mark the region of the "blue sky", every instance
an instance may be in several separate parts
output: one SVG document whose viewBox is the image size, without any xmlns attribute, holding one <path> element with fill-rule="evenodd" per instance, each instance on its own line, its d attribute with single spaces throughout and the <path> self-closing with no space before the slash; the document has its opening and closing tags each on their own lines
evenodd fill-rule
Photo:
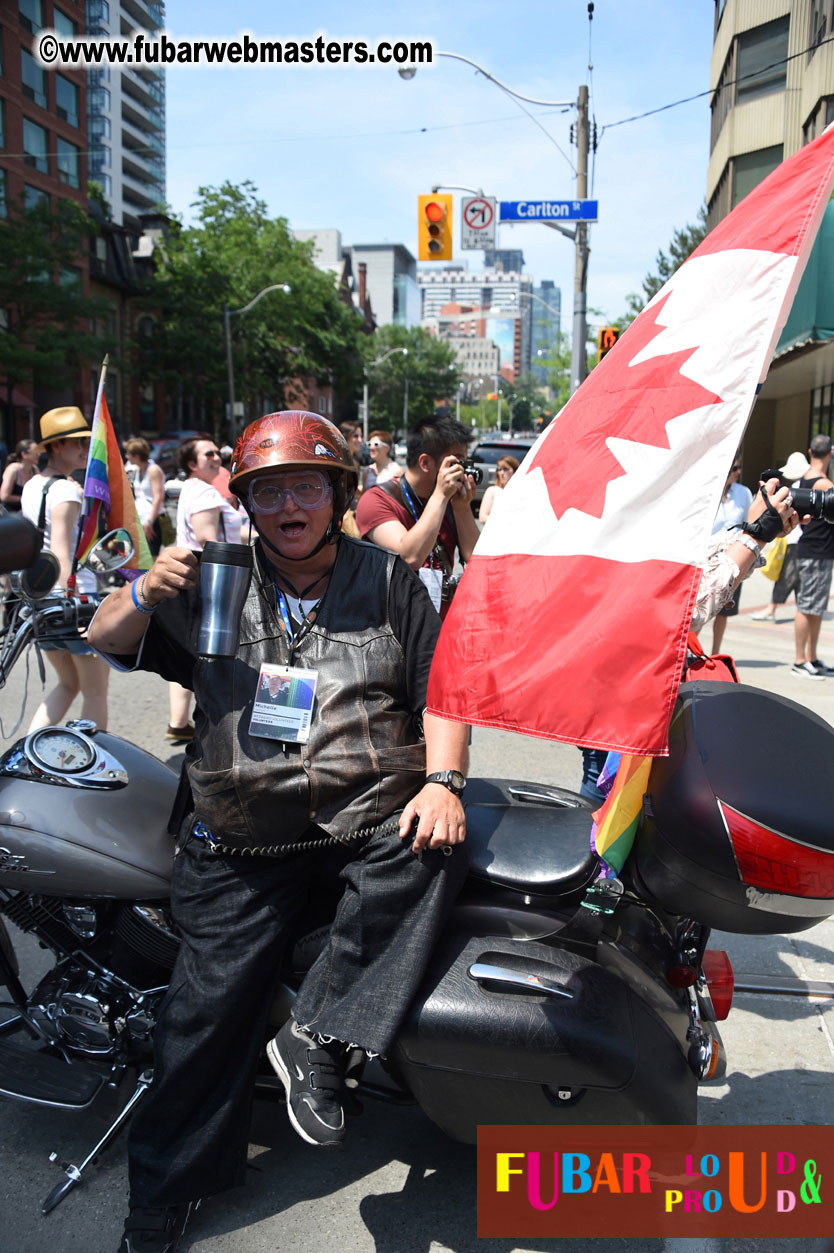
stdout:
<svg viewBox="0 0 834 1253">
<path fill-rule="evenodd" d="M 569 128 L 576 111 L 546 113 L 528 105 L 551 139 L 493 84 L 458 61 L 441 60 L 406 83 L 393 67 L 173 68 L 167 72 L 167 195 L 173 210 L 187 218 L 199 185 L 251 179 L 273 215 L 285 216 L 293 228 L 336 227 L 346 243 L 403 242 L 416 254 L 416 197 L 438 183 L 478 187 L 502 200 L 572 198 L 576 149 L 569 146 Z M 711 0 L 596 0 L 591 39 L 593 71 L 588 73 L 589 29 L 586 0 L 433 0 L 408 6 L 360 0 L 351 5 L 322 0 L 305 3 L 252 0 L 167 0 L 167 31 L 176 38 L 233 38 L 243 31 L 265 38 L 310 38 L 323 31 L 335 39 L 431 38 L 437 48 L 467 56 L 518 92 L 549 100 L 575 100 L 580 82 L 588 82 L 598 131 L 622 119 L 708 89 L 714 6 Z M 693 220 L 704 197 L 709 138 L 709 101 L 705 98 L 602 133 L 595 162 L 593 194 L 599 201 L 600 221 L 592 230 L 587 302 L 615 317 L 676 228 Z M 573 249 L 570 242 L 540 224 L 500 227 L 498 247 L 521 247 L 534 279 L 553 278 L 562 289 L 563 327 L 569 330 L 573 283 Z M 479 268 L 480 252 L 458 253 L 458 198 L 456 193 L 455 256 Z"/>
</svg>

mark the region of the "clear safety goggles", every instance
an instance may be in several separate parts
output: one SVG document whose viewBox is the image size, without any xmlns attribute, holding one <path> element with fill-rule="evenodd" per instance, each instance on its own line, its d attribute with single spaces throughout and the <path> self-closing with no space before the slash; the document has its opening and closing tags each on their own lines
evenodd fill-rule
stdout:
<svg viewBox="0 0 834 1253">
<path fill-rule="evenodd" d="M 332 483 L 325 473 L 316 469 L 290 474 L 256 478 L 249 483 L 248 498 L 253 512 L 260 514 L 275 514 L 284 507 L 289 497 L 299 507 L 306 510 L 318 510 L 328 505 L 333 499 Z"/>
</svg>

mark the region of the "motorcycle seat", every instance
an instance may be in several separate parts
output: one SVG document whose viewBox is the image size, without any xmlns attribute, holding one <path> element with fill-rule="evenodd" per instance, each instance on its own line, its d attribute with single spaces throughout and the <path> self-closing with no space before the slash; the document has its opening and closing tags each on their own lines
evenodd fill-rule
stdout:
<svg viewBox="0 0 834 1253">
<path fill-rule="evenodd" d="M 597 875 L 598 860 L 590 845 L 591 815 L 590 803 L 578 794 L 560 788 L 512 781 L 471 780 L 463 797 L 467 826 L 466 840 L 471 877 L 518 893 L 554 900 L 583 891 Z"/>
</svg>

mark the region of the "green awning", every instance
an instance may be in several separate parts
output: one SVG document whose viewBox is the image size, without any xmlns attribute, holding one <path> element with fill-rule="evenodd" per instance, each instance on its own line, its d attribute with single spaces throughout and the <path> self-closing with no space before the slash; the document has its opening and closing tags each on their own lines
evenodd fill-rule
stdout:
<svg viewBox="0 0 834 1253">
<path fill-rule="evenodd" d="M 834 339 L 834 199 L 826 210 L 788 318 L 774 355 L 775 359 L 792 350 L 814 343 L 821 343 Z"/>
</svg>

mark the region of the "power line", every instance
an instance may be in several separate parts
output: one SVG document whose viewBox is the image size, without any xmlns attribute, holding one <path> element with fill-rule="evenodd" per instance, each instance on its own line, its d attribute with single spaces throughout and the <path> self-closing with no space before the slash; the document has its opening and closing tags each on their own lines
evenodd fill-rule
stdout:
<svg viewBox="0 0 834 1253">
<path fill-rule="evenodd" d="M 422 134 L 440 131 L 519 121 L 518 115 L 507 115 L 500 117 L 402 129 L 385 131 L 303 135 L 296 134 L 270 137 L 267 143 L 298 143 L 359 141 L 384 137 Z M 227 141 L 216 141 L 206 144 L 167 145 L 166 152 L 182 151 L 207 148 L 214 149 L 229 145 L 239 147 L 245 144 L 265 145 L 263 135 L 247 140 L 236 137 Z M 57 152 L 51 151 L 37 154 L 20 152 L 14 153 L 0 150 L 0 157 L 24 159 L 28 156 L 58 156 Z M 132 150 L 137 156 L 144 157 L 155 149 L 141 149 L 124 150 L 127 156 Z M 549 116 L 569 111 L 565 110 L 543 110 L 539 116 Z M 94 156 L 99 150 L 79 150 L 77 155 Z"/>
<path fill-rule="evenodd" d="M 726 88 L 753 78 L 757 78 L 767 71 L 806 55 L 810 52 L 834 40 L 834 35 L 809 45 L 801 51 L 773 62 L 755 71 L 737 78 L 726 83 L 688 97 L 677 100 L 663 106 L 604 125 L 600 133 L 600 138 L 606 130 L 644 118 L 714 94 L 722 87 Z"/>
</svg>

